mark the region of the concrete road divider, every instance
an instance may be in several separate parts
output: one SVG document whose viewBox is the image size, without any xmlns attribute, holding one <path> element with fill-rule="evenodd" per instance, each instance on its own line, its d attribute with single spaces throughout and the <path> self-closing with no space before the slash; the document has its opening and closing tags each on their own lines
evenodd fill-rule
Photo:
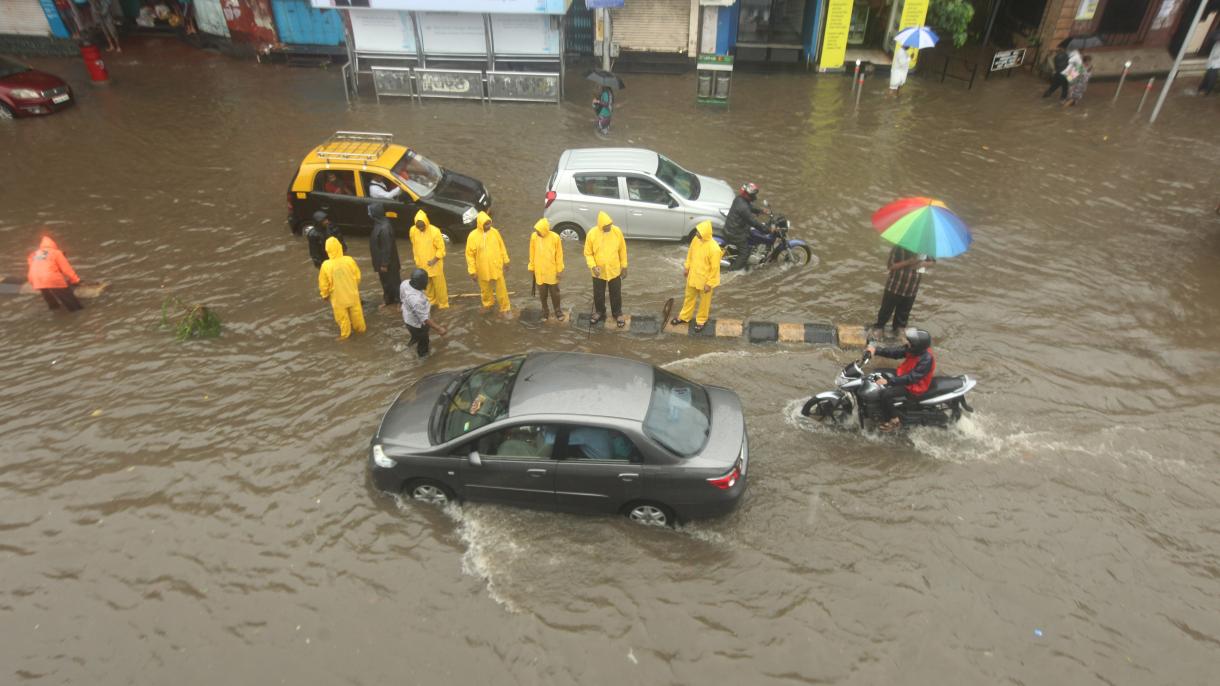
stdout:
<svg viewBox="0 0 1220 686">
<path fill-rule="evenodd" d="M 639 336 L 651 336 L 660 334 L 681 335 L 700 338 L 743 339 L 754 344 L 777 343 L 794 343 L 828 347 L 838 345 L 852 348 L 865 346 L 866 327 L 823 323 L 780 323 L 764 321 L 745 321 L 733 319 L 710 319 L 701 331 L 696 331 L 692 322 L 674 325 L 653 315 L 624 315 L 625 326 L 619 329 L 611 317 L 591 327 L 613 333 L 629 333 Z M 553 317 L 544 323 L 541 319 L 541 311 L 537 308 L 521 309 L 518 319 L 525 324 L 548 326 L 573 326 L 586 330 L 590 328 L 591 312 L 574 313 L 568 308 L 564 321 L 556 321 Z"/>
</svg>

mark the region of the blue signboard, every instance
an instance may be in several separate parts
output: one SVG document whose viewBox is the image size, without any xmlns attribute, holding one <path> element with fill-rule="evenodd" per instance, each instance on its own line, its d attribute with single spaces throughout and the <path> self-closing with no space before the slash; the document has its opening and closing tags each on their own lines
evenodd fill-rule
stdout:
<svg viewBox="0 0 1220 686">
<path fill-rule="evenodd" d="M 39 0 L 41 6 L 47 18 L 53 36 L 60 38 L 68 38 L 70 34 L 65 25 L 53 0 Z"/>
</svg>

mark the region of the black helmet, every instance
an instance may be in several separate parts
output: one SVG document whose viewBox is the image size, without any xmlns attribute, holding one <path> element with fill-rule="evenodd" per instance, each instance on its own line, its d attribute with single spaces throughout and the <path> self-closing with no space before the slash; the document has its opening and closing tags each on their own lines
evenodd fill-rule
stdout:
<svg viewBox="0 0 1220 686">
<path fill-rule="evenodd" d="M 754 201 L 757 197 L 759 192 L 759 188 L 754 182 L 746 182 L 740 187 L 739 191 L 742 196 L 748 198 L 750 201 Z"/>
<path fill-rule="evenodd" d="M 413 288 L 421 291 L 425 289 L 428 282 L 428 274 L 424 269 L 416 268 L 412 273 L 408 281 Z"/>
<path fill-rule="evenodd" d="M 905 333 L 906 339 L 913 353 L 921 353 L 929 349 L 932 344 L 932 338 L 929 332 L 914 327 L 906 329 Z"/>
</svg>

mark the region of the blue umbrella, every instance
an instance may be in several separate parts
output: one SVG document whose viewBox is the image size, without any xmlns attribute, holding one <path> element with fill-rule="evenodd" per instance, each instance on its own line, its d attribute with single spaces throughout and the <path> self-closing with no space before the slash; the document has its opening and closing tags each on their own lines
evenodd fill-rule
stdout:
<svg viewBox="0 0 1220 686">
<path fill-rule="evenodd" d="M 929 27 L 923 26 L 906 28 L 895 35 L 895 40 L 900 43 L 902 47 L 920 49 L 930 48 L 936 45 L 940 38 Z"/>
</svg>

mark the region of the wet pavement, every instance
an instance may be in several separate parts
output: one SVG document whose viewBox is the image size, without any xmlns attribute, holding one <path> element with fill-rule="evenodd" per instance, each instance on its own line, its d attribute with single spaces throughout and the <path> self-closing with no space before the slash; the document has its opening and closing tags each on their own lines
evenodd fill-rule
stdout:
<svg viewBox="0 0 1220 686">
<path fill-rule="evenodd" d="M 6 298 L 0 308 L 6 393 L 0 401 L 1 673 L 7 683 L 617 683 L 1212 683 L 1220 634 L 1220 479 L 1217 475 L 1220 253 L 1217 102 L 1175 92 L 1154 129 L 1135 119 L 1136 88 L 1110 106 L 1113 83 L 1094 83 L 1084 105 L 1068 112 L 1038 98 L 1042 84 L 1020 76 L 974 90 L 914 77 L 897 101 L 871 80 L 856 112 L 846 78 L 739 74 L 729 109 L 697 107 L 692 76 L 632 77 L 607 140 L 594 135 L 586 90 L 573 78 L 562 106 L 442 102 L 345 105 L 337 72 L 257 65 L 154 40 L 108 59 L 114 85 L 93 89 L 78 60 L 35 60 L 72 81 L 80 102 L 61 115 L 0 125 L 7 162 L 0 190 L 0 273 L 21 274 L 42 225 L 48 225 L 84 278 L 110 280 L 111 289 L 76 316 L 50 314 L 38 298 Z M 441 315 L 450 332 L 422 365 L 409 354 L 397 313 L 367 309 L 370 332 L 340 345 L 303 242 L 286 231 L 284 193 L 301 155 L 335 129 L 391 131 L 442 164 L 485 181 L 513 261 L 507 279 L 516 305 L 528 304 L 527 234 L 542 209 L 544 183 L 564 148 L 609 144 L 653 147 L 698 172 L 757 184 L 819 256 L 813 266 L 729 277 L 717 292 L 713 313 L 751 320 L 868 322 L 879 301 L 887 249 L 867 221 L 874 209 L 901 195 L 939 196 L 975 229 L 970 253 L 935 266 L 926 278 L 912 319 L 935 334 L 941 372 L 977 374 L 976 413 L 956 429 L 882 438 L 822 430 L 797 417 L 802 399 L 827 387 L 853 352 L 670 337 L 640 338 L 525 325 L 482 316 L 470 298 Z M 618 520 L 475 506 L 441 511 L 379 495 L 365 479 L 365 447 L 388 401 L 420 375 L 526 350 L 571 349 L 632 356 L 740 393 L 753 441 L 749 492 L 731 517 L 653 531 Z M 681 291 L 682 246 L 632 243 L 625 298 L 629 312 L 653 315 Z M 158 323 L 167 295 L 212 306 L 225 322 L 223 338 L 180 345 Z M 590 307 L 590 288 L 575 245 L 568 245 L 564 300 L 578 311 Z M 353 239 L 368 304 L 378 296 L 364 239 Z M 445 260 L 452 293 L 474 292 L 456 254 Z"/>
</svg>

